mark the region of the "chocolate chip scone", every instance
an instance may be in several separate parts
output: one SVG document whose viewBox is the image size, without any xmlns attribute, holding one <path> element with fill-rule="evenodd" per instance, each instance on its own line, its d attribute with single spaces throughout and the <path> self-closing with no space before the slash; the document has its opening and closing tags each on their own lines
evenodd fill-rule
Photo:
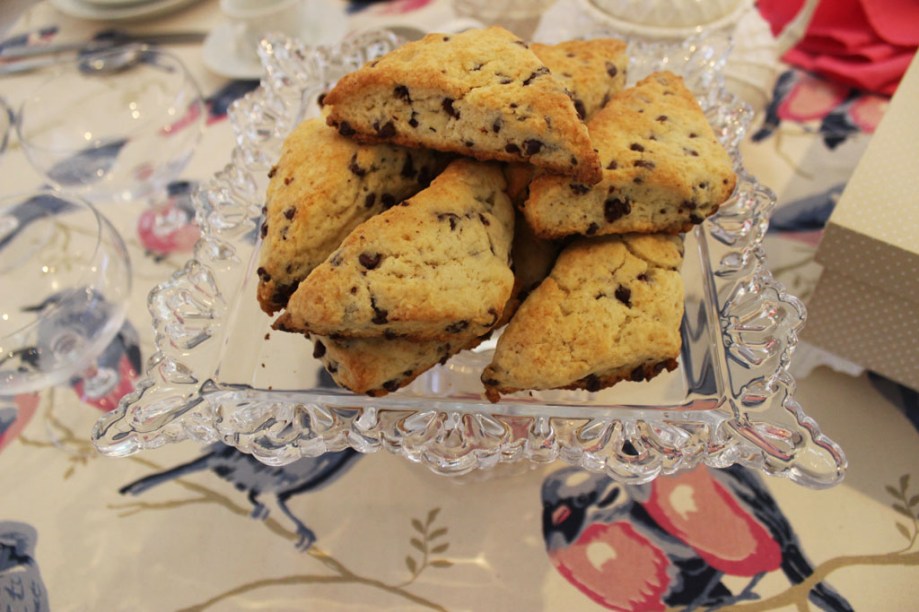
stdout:
<svg viewBox="0 0 919 612">
<path fill-rule="evenodd" d="M 502 27 L 492 27 L 454 35 L 432 34 L 405 45 L 343 77 L 323 100 L 330 108 L 328 121 L 346 136 L 458 153 L 482 160 L 525 161 L 591 185 L 600 179 L 600 166 L 586 128 L 565 88 L 525 43 Z"/>
<path fill-rule="evenodd" d="M 544 174 L 533 179 L 524 208 L 526 218 L 540 237 L 558 237 L 575 234 L 590 235 L 661 232 L 676 233 L 687 231 L 713 213 L 732 193 L 736 180 L 731 158 L 717 139 L 702 110 L 680 77 L 668 72 L 660 72 L 619 93 L 589 121 L 591 137 L 598 147 L 603 168 L 603 179 L 593 186 L 566 178 Z"/>
<path fill-rule="evenodd" d="M 510 251 L 514 229 L 514 209 L 504 191 L 505 181 L 498 165 L 458 158 L 424 191 L 358 226 L 329 257 L 299 285 L 277 325 L 281 328 L 327 336 L 359 337 L 400 336 L 435 340 L 448 339 L 468 333 L 483 335 L 498 321 L 515 281 L 510 266 Z"/>
<path fill-rule="evenodd" d="M 258 300 L 263 310 L 270 315 L 282 309 L 300 282 L 337 247 L 348 233 L 363 221 L 420 191 L 447 165 L 448 156 L 442 153 L 394 146 L 361 144 L 340 136 L 320 118 L 303 121 L 286 139 L 278 162 L 271 171 L 266 200 L 265 220 L 261 228 L 262 238 L 258 271 Z"/>
<path fill-rule="evenodd" d="M 597 391 L 621 380 L 641 380 L 651 378 L 665 369 L 674 370 L 681 346 L 680 328 L 683 310 L 683 284 L 678 270 L 682 261 L 682 242 L 679 236 L 651 234 L 632 234 L 591 239 L 581 237 L 562 251 L 549 277 L 527 297 L 498 340 L 492 363 L 483 371 L 482 380 L 490 401 L 498 401 L 500 394 L 539 389 L 583 389 Z"/>
<path fill-rule="evenodd" d="M 439 363 L 445 363 L 454 353 L 477 346 L 481 339 L 468 331 L 448 340 L 431 340 L 425 341 L 406 338 L 350 338 L 314 336 L 314 357 L 318 358 L 337 384 L 353 392 L 378 397 L 394 392 L 409 384 L 422 374 Z"/>
<path fill-rule="evenodd" d="M 553 76 L 565 86 L 572 98 L 579 116 L 583 119 L 589 119 L 608 103 L 612 96 L 625 86 L 628 63 L 625 42 L 615 39 L 592 39 L 580 41 L 569 41 L 551 45 L 535 43 L 530 47 L 550 70 Z M 519 162 L 508 164 L 504 172 L 508 181 L 508 194 L 516 205 L 522 205 L 528 194 L 528 187 L 535 173 L 534 165 Z"/>
<path fill-rule="evenodd" d="M 589 119 L 609 102 L 613 95 L 625 87 L 628 65 L 627 44 L 622 40 L 606 38 L 567 41 L 552 45 L 533 43 L 531 48 L 550 70 L 553 76 L 563 84 L 572 95 L 576 109 L 582 119 Z"/>
</svg>

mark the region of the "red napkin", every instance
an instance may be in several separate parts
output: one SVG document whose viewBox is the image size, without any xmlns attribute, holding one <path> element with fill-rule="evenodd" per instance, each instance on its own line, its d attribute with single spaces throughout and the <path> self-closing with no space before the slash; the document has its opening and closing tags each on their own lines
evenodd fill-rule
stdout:
<svg viewBox="0 0 919 612">
<path fill-rule="evenodd" d="M 893 93 L 919 46 L 919 3 L 915 0 L 820 0 L 804 38 L 782 58 L 788 63 L 822 75 L 832 80 L 860 89 L 889 95 Z M 804 0 L 758 0 L 757 6 L 763 16 L 770 24 L 774 35 L 779 33 L 801 8 Z"/>
</svg>

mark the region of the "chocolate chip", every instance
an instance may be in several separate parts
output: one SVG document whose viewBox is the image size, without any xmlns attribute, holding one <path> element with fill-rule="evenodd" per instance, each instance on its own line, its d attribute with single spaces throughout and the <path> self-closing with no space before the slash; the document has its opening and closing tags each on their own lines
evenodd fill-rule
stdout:
<svg viewBox="0 0 919 612">
<path fill-rule="evenodd" d="M 463 144 L 468 148 L 474 148 L 475 143 L 474 142 L 474 141 L 469 140 L 465 140 Z"/>
<path fill-rule="evenodd" d="M 643 282 L 647 282 L 649 281 L 649 277 L 644 273 L 640 273 L 636 278 L 641 281 Z"/>
<path fill-rule="evenodd" d="M 606 165 L 606 169 L 610 170 L 614 170 L 618 168 L 618 164 L 615 160 L 611 160 L 607 166 Z"/>
<path fill-rule="evenodd" d="M 373 123 L 373 127 L 376 132 L 378 137 L 383 138 L 391 138 L 396 135 L 396 130 L 393 121 L 389 121 L 381 126 L 378 121 Z"/>
<path fill-rule="evenodd" d="M 539 68 L 530 74 L 522 83 L 523 86 L 527 86 L 531 84 L 533 80 L 539 77 L 550 73 L 547 67 L 544 66 Z"/>
<path fill-rule="evenodd" d="M 285 185 L 290 185 L 294 180 L 295 179 L 291 176 L 286 176 L 283 181 Z"/>
<path fill-rule="evenodd" d="M 585 231 L 586 235 L 591 236 L 595 234 L 599 229 L 599 227 L 597 223 L 593 222 L 591 222 Z"/>
<path fill-rule="evenodd" d="M 583 379 L 584 388 L 590 392 L 595 392 L 599 391 L 602 387 L 602 383 L 599 377 L 595 374 L 591 374 Z"/>
<path fill-rule="evenodd" d="M 262 238 L 266 238 L 268 231 L 268 226 L 267 222 L 263 223 L 260 229 L 260 234 Z"/>
<path fill-rule="evenodd" d="M 494 121 L 494 122 L 492 126 L 492 131 L 495 133 L 499 133 L 501 129 L 502 125 L 502 120 L 499 118 Z"/>
<path fill-rule="evenodd" d="M 348 165 L 348 169 L 357 177 L 362 178 L 367 174 L 367 169 L 360 166 L 357 162 L 357 155 L 355 152 L 351 157 Z"/>
<path fill-rule="evenodd" d="M 537 155 L 544 145 L 542 141 L 535 139 L 528 139 L 523 142 L 523 144 L 527 155 Z"/>
<path fill-rule="evenodd" d="M 696 202 L 691 200 L 685 200 L 681 203 L 680 208 L 682 209 L 684 208 L 690 210 L 695 210 L 698 206 Z"/>
<path fill-rule="evenodd" d="M 702 217 L 695 213 L 691 213 L 689 216 L 689 221 L 694 224 L 700 224 L 704 221 L 703 217 Z"/>
<path fill-rule="evenodd" d="M 270 282 L 272 277 L 265 269 L 264 267 L 259 267 L 257 270 L 257 274 L 262 282 Z"/>
<path fill-rule="evenodd" d="M 569 186 L 572 192 L 577 195 L 583 195 L 590 191 L 590 187 L 579 183 L 570 183 Z"/>
<path fill-rule="evenodd" d="M 355 295 L 358 293 L 358 289 L 356 286 L 352 286 L 349 290 L 349 292 L 351 295 Z"/>
<path fill-rule="evenodd" d="M 338 370 L 338 363 L 333 361 L 330 361 L 326 367 L 327 371 L 331 374 L 335 374 Z"/>
<path fill-rule="evenodd" d="M 284 215 L 287 220 L 291 220 L 295 217 L 296 209 L 292 207 L 288 207 L 284 212 Z"/>
<path fill-rule="evenodd" d="M 521 151 L 520 150 L 519 146 L 513 143 L 510 143 L 505 146 L 505 150 L 507 153 L 519 155 Z"/>
<path fill-rule="evenodd" d="M 376 304 L 373 295 L 370 299 L 372 309 L 374 313 L 374 316 L 371 321 L 375 324 L 381 325 L 388 322 L 388 312 L 384 309 L 379 308 Z"/>
<path fill-rule="evenodd" d="M 400 381 L 397 379 L 393 379 L 387 381 L 383 383 L 382 388 L 389 392 L 393 392 L 397 391 L 400 387 Z"/>
<path fill-rule="evenodd" d="M 459 220 L 459 216 L 453 213 L 438 213 L 436 218 L 440 221 L 448 220 L 451 231 L 455 230 L 457 226 Z"/>
<path fill-rule="evenodd" d="M 416 118 L 417 114 L 414 110 L 408 122 L 408 123 L 411 127 L 416 128 L 418 127 L 419 123 Z"/>
<path fill-rule="evenodd" d="M 613 197 L 608 199 L 604 202 L 604 217 L 607 222 L 611 223 L 628 214 L 631 212 L 631 207 L 627 198 L 625 200 Z"/>
<path fill-rule="evenodd" d="M 376 199 L 376 193 L 368 193 L 365 198 L 364 203 L 365 208 L 372 208 L 375 203 Z"/>
<path fill-rule="evenodd" d="M 617 299 L 628 307 L 631 307 L 630 299 L 631 297 L 631 290 L 627 287 L 623 285 L 619 285 L 615 291 L 615 295 L 616 299 Z"/>
<path fill-rule="evenodd" d="M 340 251 L 335 253 L 331 257 L 329 261 L 330 265 L 334 267 L 339 267 L 343 261 L 343 257 Z"/>
<path fill-rule="evenodd" d="M 390 329 L 386 329 L 383 335 L 386 340 L 394 340 L 398 338 L 399 336 L 397 333 Z"/>
<path fill-rule="evenodd" d="M 655 168 L 655 164 L 652 161 L 640 159 L 634 162 L 634 166 L 649 169 Z"/>
<path fill-rule="evenodd" d="M 614 63 L 610 62 L 606 62 L 606 71 L 610 77 L 616 77 L 618 73 L 618 67 Z"/>
<path fill-rule="evenodd" d="M 495 76 L 499 76 L 499 83 L 503 85 L 504 84 L 511 84 L 513 81 L 513 79 L 507 76 L 503 75 L 497 75 Z"/>
<path fill-rule="evenodd" d="M 320 108 L 324 107 L 325 103 L 325 99 L 327 94 L 324 92 L 317 97 L 317 103 Z"/>
<path fill-rule="evenodd" d="M 700 155 L 699 154 L 696 150 L 687 148 L 683 148 L 684 153 L 689 155 L 692 156 L 697 157 Z"/>
<path fill-rule="evenodd" d="M 483 384 L 487 386 L 494 387 L 500 386 L 500 382 L 495 379 L 489 378 L 487 379 L 482 379 Z"/>
<path fill-rule="evenodd" d="M 321 341 L 317 340 L 314 345 L 313 358 L 318 359 L 322 357 L 326 354 L 326 347 Z"/>
<path fill-rule="evenodd" d="M 395 87 L 393 92 L 395 97 L 402 100 L 407 104 L 412 104 L 412 101 L 409 90 L 405 85 L 399 85 Z"/>
<path fill-rule="evenodd" d="M 481 223 L 485 226 L 490 226 L 490 222 L 487 217 L 484 214 L 480 213 L 478 215 L 479 218 Z"/>
<path fill-rule="evenodd" d="M 665 115 L 658 115 L 655 120 L 662 123 L 666 122 L 668 119 L 669 118 Z"/>
<path fill-rule="evenodd" d="M 643 366 L 637 366 L 631 373 L 629 377 L 631 381 L 638 382 L 642 381 L 646 378 L 644 368 Z"/>
<path fill-rule="evenodd" d="M 629 148 L 633 151 L 639 152 L 643 152 L 646 150 L 645 149 L 641 144 L 637 143 L 632 143 Z"/>
<path fill-rule="evenodd" d="M 458 111 L 453 107 L 454 99 L 449 97 L 445 97 L 442 102 L 442 109 L 449 115 L 455 119 L 459 119 L 460 115 Z"/>
<path fill-rule="evenodd" d="M 396 204 L 396 200 L 394 196 L 388 193 L 384 193 L 381 197 L 381 203 L 386 209 L 390 208 Z"/>
<path fill-rule="evenodd" d="M 378 267 L 382 259 L 382 254 L 378 253 L 363 252 L 359 256 L 359 262 L 365 269 L 371 270 Z"/>
<path fill-rule="evenodd" d="M 692 132 L 688 134 L 689 138 L 697 138 L 698 136 L 698 134 L 694 132 Z"/>
<path fill-rule="evenodd" d="M 272 166 L 267 175 L 269 179 L 274 177 L 276 174 L 277 170 L 277 166 Z"/>
<path fill-rule="evenodd" d="M 338 131 L 340 135 L 345 136 L 351 136 L 355 134 L 355 131 L 349 123 L 343 120 L 338 127 Z"/>
<path fill-rule="evenodd" d="M 574 99 L 574 105 L 579 118 L 583 121 L 586 117 L 586 109 L 582 100 L 578 99 Z"/>
<path fill-rule="evenodd" d="M 461 320 L 452 323 L 445 328 L 446 333 L 458 333 L 468 328 L 470 322 L 466 320 Z"/>
<path fill-rule="evenodd" d="M 640 177 L 634 177 L 631 181 L 635 184 L 641 184 L 643 183 L 643 179 Z"/>
</svg>

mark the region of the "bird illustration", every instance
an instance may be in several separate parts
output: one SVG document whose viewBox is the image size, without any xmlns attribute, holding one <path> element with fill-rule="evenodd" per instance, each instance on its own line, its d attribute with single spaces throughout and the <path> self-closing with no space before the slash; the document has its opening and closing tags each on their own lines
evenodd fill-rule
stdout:
<svg viewBox="0 0 919 612">
<path fill-rule="evenodd" d="M 814 572 L 803 552 L 791 525 L 756 473 L 737 465 L 721 470 L 702 467 L 640 485 L 620 485 L 607 477 L 568 468 L 552 474 L 543 486 L 544 532 L 550 558 L 562 574 L 595 600 L 614 609 L 656 609 L 665 606 L 711 607 L 725 605 L 751 597 L 753 588 L 765 574 L 779 569 L 796 585 Z M 823 582 L 812 589 L 808 598 L 825 610 L 852 610 L 847 601 Z M 720 581 L 723 575 L 751 578 L 743 592 L 732 595 Z M 635 534 L 629 543 L 641 549 L 624 554 L 625 534 Z M 561 546 L 556 532 L 567 533 L 567 546 Z M 637 563 L 636 559 L 654 559 L 657 564 Z M 581 576 L 595 574 L 588 585 Z M 608 500 L 615 494 L 616 505 Z M 571 568 L 587 569 L 585 574 Z"/>
<path fill-rule="evenodd" d="M 298 537 L 297 548 L 307 550 L 317 539 L 316 534 L 291 511 L 287 503 L 293 496 L 316 490 L 329 484 L 346 472 L 361 454 L 350 448 L 337 452 L 326 453 L 317 457 L 304 458 L 284 466 L 270 466 L 262 463 L 253 457 L 232 447 L 217 443 L 212 445 L 204 455 L 188 463 L 143 478 L 121 488 L 118 492 L 125 494 L 138 495 L 160 484 L 201 471 L 210 471 L 234 485 L 238 490 L 247 494 L 247 498 L 253 507 L 251 517 L 262 521 L 269 516 L 268 508 L 260 499 L 261 495 L 269 494 L 274 495 L 279 508 L 294 524 Z"/>
<path fill-rule="evenodd" d="M 0 607 L 6 612 L 45 612 L 50 609 L 47 593 L 35 557 L 37 534 L 34 528 L 24 523 L 9 521 L 0 521 Z"/>
<path fill-rule="evenodd" d="M 115 409 L 122 397 L 133 390 L 135 381 L 142 367 L 142 360 L 138 330 L 126 319 L 121 328 L 114 338 L 98 357 L 91 376 L 78 376 L 71 379 L 70 384 L 82 401 L 106 412 Z"/>
<path fill-rule="evenodd" d="M 792 70 L 788 70 L 779 75 L 773 88 L 772 97 L 764 110 L 763 125 L 751 136 L 752 142 L 758 142 L 767 138 L 772 135 L 779 126 L 781 122 L 779 111 L 781 105 L 797 83 L 797 74 Z"/>
<path fill-rule="evenodd" d="M 28 393 L 14 396 L 0 396 L 0 451 L 17 437 L 29 422 L 37 411 L 41 396 L 37 393 Z"/>
<path fill-rule="evenodd" d="M 769 232 L 803 232 L 819 230 L 823 229 L 843 192 L 845 184 L 841 183 L 835 185 L 824 191 L 795 200 L 776 209 L 770 218 L 769 227 Z"/>
<path fill-rule="evenodd" d="M 547 478 L 542 488 L 543 510 L 543 533 L 550 561 L 565 578 L 597 603 L 614 610 L 663 610 L 668 607 L 716 606 L 733 600 L 732 594 L 721 582 L 722 574 L 705 563 L 691 548 L 661 529 L 632 496 L 633 489 L 602 475 L 568 467 L 554 473 Z"/>
<path fill-rule="evenodd" d="M 169 254 L 175 252 L 187 252 L 192 250 L 200 235 L 199 229 L 195 222 L 195 210 L 192 198 L 197 183 L 186 181 L 172 181 L 167 187 L 167 199 L 161 206 L 149 207 L 139 215 L 137 226 L 139 240 L 149 254 L 156 260 L 161 260 Z"/>
</svg>

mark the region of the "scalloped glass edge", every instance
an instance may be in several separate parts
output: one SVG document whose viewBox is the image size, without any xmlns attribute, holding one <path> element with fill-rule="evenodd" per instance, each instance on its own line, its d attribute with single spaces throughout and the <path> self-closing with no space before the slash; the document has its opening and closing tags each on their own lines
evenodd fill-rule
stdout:
<svg viewBox="0 0 919 612">
<path fill-rule="evenodd" d="M 802 302 L 789 294 L 767 269 L 762 243 L 777 198 L 744 170 L 738 149 L 753 112 L 724 88 L 723 69 L 730 50 L 730 38 L 718 34 L 702 35 L 677 44 L 630 41 L 630 82 L 661 68 L 680 73 L 697 96 L 715 130 L 734 159 L 739 181 L 735 193 L 717 214 L 694 230 L 714 267 L 706 280 L 710 295 L 714 295 L 725 351 L 714 350 L 727 386 L 715 409 L 691 411 L 601 410 L 594 416 L 550 406 L 528 411 L 484 403 L 452 407 L 419 407 L 413 398 L 330 397 L 261 390 L 214 380 L 229 302 L 247 269 L 249 256 L 239 257 L 237 245 L 258 227 L 263 196 L 254 177 L 265 174 L 277 158 L 283 140 L 330 81 L 397 46 L 401 41 L 388 31 L 366 32 L 335 46 L 311 48 L 281 36 L 263 40 L 260 52 L 265 71 L 260 87 L 232 105 L 229 116 L 237 139 L 230 163 L 195 193 L 195 202 L 202 235 L 185 267 L 151 291 L 147 303 L 154 323 L 156 349 L 134 391 L 123 398 L 118 408 L 100 419 L 92 430 L 92 442 L 103 455 L 122 456 L 184 440 L 227 443 L 273 466 L 350 447 L 365 453 L 386 449 L 443 475 L 458 475 L 506 462 L 525 461 L 544 463 L 559 460 L 633 484 L 702 464 L 720 468 L 737 463 L 817 489 L 840 483 L 847 465 L 843 449 L 823 434 L 794 398 L 795 382 L 787 370 L 806 316 Z"/>
</svg>

